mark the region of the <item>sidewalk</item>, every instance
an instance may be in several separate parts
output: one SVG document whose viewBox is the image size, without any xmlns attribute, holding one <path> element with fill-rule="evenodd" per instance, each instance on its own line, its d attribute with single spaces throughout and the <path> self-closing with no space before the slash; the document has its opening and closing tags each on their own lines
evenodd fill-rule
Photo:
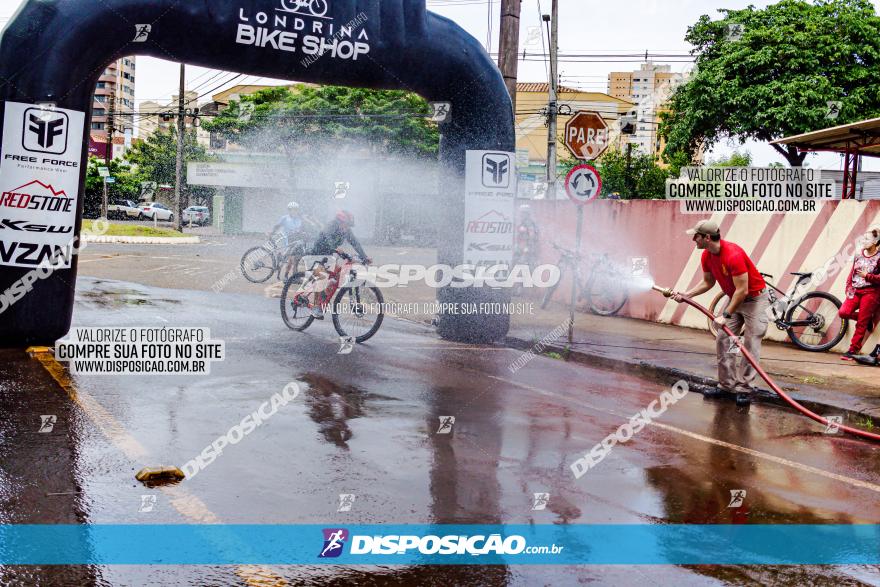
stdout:
<svg viewBox="0 0 880 587">
<path fill-rule="evenodd" d="M 699 387 L 716 385 L 717 379 L 714 338 L 706 331 L 619 317 L 604 317 L 576 311 L 572 351 L 572 359 L 617 368 L 623 366 L 656 377 L 674 380 L 685 378 Z M 834 410 L 844 410 L 880 419 L 880 369 L 840 361 L 838 354 L 806 352 L 791 345 L 764 340 L 762 347 L 761 364 L 780 386 L 794 398 L 822 414 Z M 534 315 L 512 316 L 508 344 L 527 350 L 568 320 L 568 308 L 556 304 L 542 311 L 536 301 Z M 544 350 L 559 351 L 568 347 L 567 333 L 563 335 Z M 769 399 L 777 397 L 768 388 L 759 396 Z M 767 388 L 759 377 L 757 385 Z"/>
</svg>

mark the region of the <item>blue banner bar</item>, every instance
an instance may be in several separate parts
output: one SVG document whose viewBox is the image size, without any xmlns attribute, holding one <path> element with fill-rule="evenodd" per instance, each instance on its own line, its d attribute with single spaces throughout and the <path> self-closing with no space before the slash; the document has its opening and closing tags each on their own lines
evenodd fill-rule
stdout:
<svg viewBox="0 0 880 587">
<path fill-rule="evenodd" d="M 333 564 L 404 565 L 427 564 L 552 564 L 556 565 L 625 564 L 748 564 L 752 565 L 831 564 L 880 565 L 880 525 L 422 525 L 0 525 L 0 565 L 120 565 Z"/>
</svg>

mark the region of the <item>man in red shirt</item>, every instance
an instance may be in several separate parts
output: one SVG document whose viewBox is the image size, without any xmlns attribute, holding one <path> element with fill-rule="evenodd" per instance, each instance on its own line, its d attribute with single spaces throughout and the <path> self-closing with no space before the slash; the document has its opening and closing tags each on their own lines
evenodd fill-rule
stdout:
<svg viewBox="0 0 880 587">
<path fill-rule="evenodd" d="M 701 261 L 703 272 L 703 281 L 686 293 L 671 292 L 669 296 L 681 303 L 683 297 L 692 298 L 708 291 L 718 284 L 730 300 L 723 313 L 715 319 L 718 329 L 716 344 L 719 384 L 716 395 L 735 393 L 737 405 L 746 406 L 750 403 L 756 371 L 740 354 L 736 345 L 721 327 L 725 324 L 736 336 L 741 336 L 745 347 L 757 360 L 760 356 L 761 341 L 767 330 L 769 323 L 768 309 L 770 304 L 764 280 L 752 261 L 740 246 L 721 239 L 719 225 L 715 222 L 706 219 L 687 231 L 698 249 L 703 251 Z"/>
</svg>

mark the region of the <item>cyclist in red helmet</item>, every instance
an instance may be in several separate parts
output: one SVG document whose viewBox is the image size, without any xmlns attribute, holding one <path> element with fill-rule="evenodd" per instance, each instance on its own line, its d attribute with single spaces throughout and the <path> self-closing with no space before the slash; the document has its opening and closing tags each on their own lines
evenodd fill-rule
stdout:
<svg viewBox="0 0 880 587">
<path fill-rule="evenodd" d="M 311 254 L 318 256 L 328 256 L 334 254 L 345 242 L 349 243 L 363 260 L 367 260 L 368 258 L 360 243 L 352 231 L 355 224 L 353 213 L 343 210 L 337 213 L 334 219 L 326 225 L 318 236 L 316 240 Z"/>
<path fill-rule="evenodd" d="M 355 225 L 353 213 L 342 209 L 323 229 L 318 236 L 310 254 L 321 258 L 316 261 L 312 268 L 313 283 L 309 293 L 315 296 L 311 301 L 313 305 L 312 315 L 318 319 L 323 319 L 323 312 L 320 306 L 318 297 L 328 285 L 328 275 L 326 264 L 331 256 L 337 253 L 341 246 L 347 242 L 352 246 L 365 264 L 372 262 L 351 229 Z"/>
</svg>

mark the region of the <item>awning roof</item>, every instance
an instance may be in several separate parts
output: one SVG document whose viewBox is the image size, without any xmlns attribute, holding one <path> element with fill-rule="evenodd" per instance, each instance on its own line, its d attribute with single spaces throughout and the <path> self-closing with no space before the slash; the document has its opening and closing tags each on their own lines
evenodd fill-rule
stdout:
<svg viewBox="0 0 880 587">
<path fill-rule="evenodd" d="M 880 118 L 875 118 L 853 123 L 783 138 L 770 142 L 774 144 L 795 146 L 802 150 L 815 151 L 830 151 L 843 153 L 849 150 L 863 155 L 880 157 Z"/>
</svg>

